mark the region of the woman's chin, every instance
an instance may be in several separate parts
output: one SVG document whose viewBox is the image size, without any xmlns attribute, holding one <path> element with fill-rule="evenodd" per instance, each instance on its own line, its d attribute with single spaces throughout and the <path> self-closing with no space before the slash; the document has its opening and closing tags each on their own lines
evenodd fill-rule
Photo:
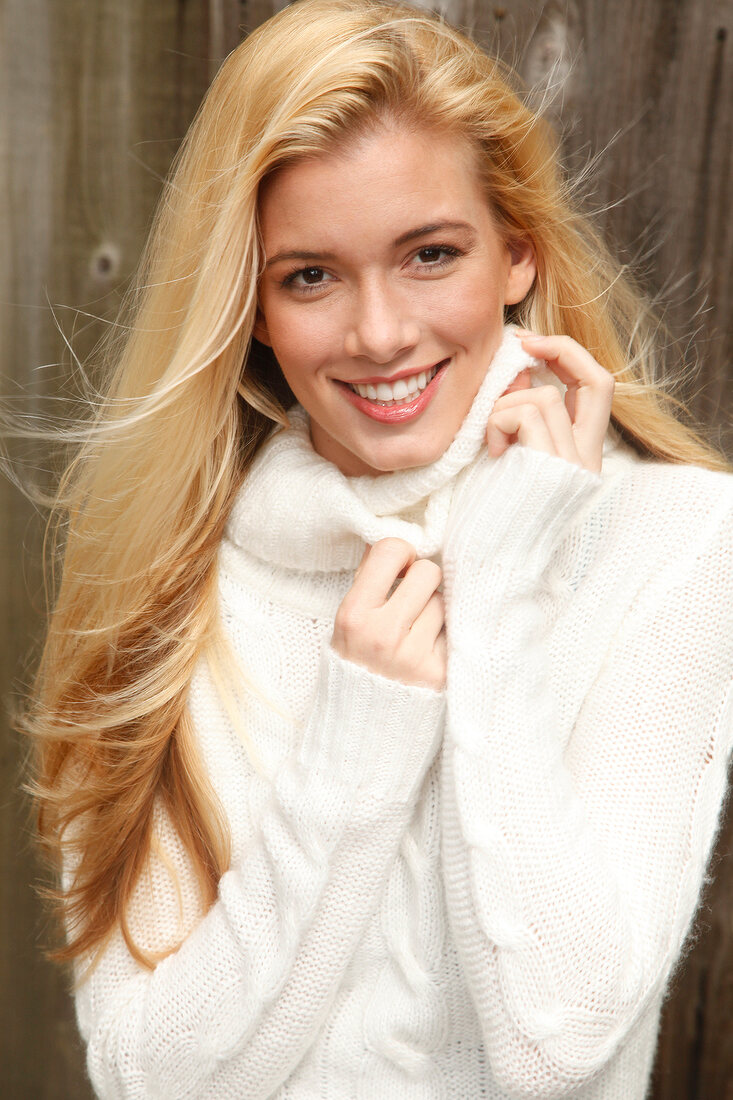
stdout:
<svg viewBox="0 0 733 1100">
<path fill-rule="evenodd" d="M 393 453 L 364 456 L 365 472 L 370 472 L 374 476 L 419 468 L 429 465 L 439 459 L 446 449 L 450 441 L 444 445 L 434 441 L 428 441 L 423 446 L 401 449 L 397 447 Z"/>
</svg>

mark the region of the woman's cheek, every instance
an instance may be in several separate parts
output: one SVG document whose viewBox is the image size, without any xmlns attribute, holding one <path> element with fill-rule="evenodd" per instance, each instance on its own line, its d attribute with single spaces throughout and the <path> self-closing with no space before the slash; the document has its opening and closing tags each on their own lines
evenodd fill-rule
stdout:
<svg viewBox="0 0 733 1100">
<path fill-rule="evenodd" d="M 503 330 L 504 316 L 504 307 L 496 286 L 478 279 L 464 284 L 461 289 L 446 296 L 441 304 L 445 307 L 440 310 L 440 316 L 443 324 L 449 325 L 453 338 L 467 345 L 485 341 L 494 349 L 497 343 L 497 335 Z"/>
<path fill-rule="evenodd" d="M 321 362 L 323 358 L 334 354 L 336 343 L 336 329 L 332 321 L 318 314 L 316 310 L 306 312 L 299 310 L 289 310 L 281 313 L 274 331 L 271 335 L 273 339 L 273 349 L 282 367 L 285 362 L 298 364 L 301 368 L 307 366 L 310 361 Z"/>
</svg>

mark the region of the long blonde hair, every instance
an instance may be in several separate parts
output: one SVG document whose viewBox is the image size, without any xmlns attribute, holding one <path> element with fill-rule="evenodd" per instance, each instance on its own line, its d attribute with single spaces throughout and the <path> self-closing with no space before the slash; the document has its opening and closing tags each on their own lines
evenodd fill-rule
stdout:
<svg viewBox="0 0 733 1100">
<path fill-rule="evenodd" d="M 163 805 L 189 854 L 208 905 L 229 859 L 226 823 L 198 759 L 185 699 L 194 668 L 201 655 L 217 659 L 216 553 L 234 496 L 273 424 L 284 424 L 291 395 L 268 351 L 252 341 L 262 257 L 257 220 L 258 185 L 278 166 L 299 157 L 319 155 L 386 116 L 463 135 L 480 151 L 488 198 L 507 237 L 531 240 L 539 267 L 531 294 L 507 316 L 537 331 L 568 333 L 591 351 L 617 378 L 613 423 L 641 454 L 721 469 L 724 460 L 674 416 L 674 401 L 659 387 L 653 318 L 586 218 L 576 211 L 559 170 L 553 133 L 512 92 L 510 75 L 450 25 L 409 7 L 366 0 L 302 0 L 260 26 L 223 64 L 187 136 L 165 187 L 137 279 L 101 359 L 110 383 L 62 480 L 52 518 L 52 560 L 63 564 L 34 690 L 23 723 L 36 745 L 35 789 L 40 835 L 57 863 L 66 847 L 72 851 L 73 881 L 57 894 L 68 935 L 59 959 L 94 954 L 114 927 L 120 926 L 134 955 L 149 966 L 153 961 L 135 944 L 125 917 L 131 893 L 150 856 L 154 808 Z"/>
</svg>

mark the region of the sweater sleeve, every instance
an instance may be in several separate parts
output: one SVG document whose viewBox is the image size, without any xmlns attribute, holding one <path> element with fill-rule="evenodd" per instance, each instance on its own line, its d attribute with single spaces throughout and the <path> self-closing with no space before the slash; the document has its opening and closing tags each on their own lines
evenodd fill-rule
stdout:
<svg viewBox="0 0 733 1100">
<path fill-rule="evenodd" d="M 259 820 L 257 841 L 221 879 L 217 900 L 177 950 L 150 971 L 135 964 L 117 933 L 77 992 L 77 1010 L 81 1031 L 88 1043 L 88 1069 L 97 1094 L 103 1098 L 150 1098 L 176 1100 L 235 1095 L 254 1100 L 270 1096 L 289 1076 L 313 1040 L 338 989 L 341 978 L 377 901 L 442 732 L 443 694 L 386 680 L 342 659 L 328 648 L 322 658 L 315 698 L 298 751 L 275 775 L 270 803 Z M 175 908 L 168 897 L 149 900 L 142 919 L 159 926 L 162 914 Z M 172 938 L 177 932 L 175 925 L 161 930 Z"/>
<path fill-rule="evenodd" d="M 595 1076 L 615 1054 L 653 999 L 659 998 L 680 955 L 696 908 L 725 793 L 727 763 L 731 748 L 733 644 L 733 497 L 724 492 L 699 530 L 646 582 L 614 630 L 607 654 L 570 730 L 562 730 L 550 680 L 547 641 L 541 606 L 542 576 L 564 530 L 599 483 L 593 475 L 560 459 L 515 446 L 491 469 L 487 463 L 460 500 L 446 554 L 445 573 L 449 642 L 446 739 L 443 762 L 445 880 L 451 923 L 482 1026 L 493 1073 L 508 1095 L 543 1100 L 568 1096 Z M 631 531 L 628 546 L 642 535 Z"/>
</svg>

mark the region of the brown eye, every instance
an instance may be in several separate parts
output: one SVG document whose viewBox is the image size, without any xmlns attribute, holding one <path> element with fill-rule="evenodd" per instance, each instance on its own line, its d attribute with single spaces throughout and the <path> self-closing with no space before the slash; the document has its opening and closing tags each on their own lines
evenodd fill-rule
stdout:
<svg viewBox="0 0 733 1100">
<path fill-rule="evenodd" d="M 426 246 L 418 250 L 413 256 L 417 267 L 422 267 L 428 270 L 438 270 L 452 264 L 462 253 L 456 247 L 445 245 L 437 245 L 433 246 Z"/>
<path fill-rule="evenodd" d="M 284 287 L 289 287 L 296 291 L 306 292 L 311 289 L 318 289 L 325 286 L 333 281 L 333 277 L 322 268 L 313 266 L 298 269 L 287 274 L 280 284 Z"/>
<path fill-rule="evenodd" d="M 324 285 L 330 280 L 328 274 L 323 268 L 317 267 L 309 267 L 300 269 L 291 274 L 286 281 L 296 287 L 316 287 Z"/>
</svg>

